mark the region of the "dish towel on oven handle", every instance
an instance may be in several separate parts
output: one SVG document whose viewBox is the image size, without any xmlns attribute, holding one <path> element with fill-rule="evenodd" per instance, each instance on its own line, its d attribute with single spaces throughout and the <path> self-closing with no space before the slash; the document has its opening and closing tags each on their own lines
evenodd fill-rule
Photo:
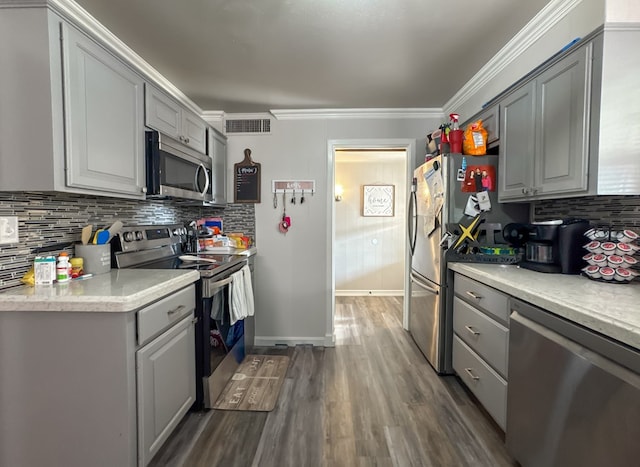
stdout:
<svg viewBox="0 0 640 467">
<path fill-rule="evenodd" d="M 246 264 L 241 270 L 234 273 L 231 276 L 232 281 L 229 289 L 230 301 L 229 299 L 230 306 L 229 310 L 230 316 L 230 323 L 232 326 L 236 322 L 254 314 L 254 302 L 250 268 Z"/>
</svg>

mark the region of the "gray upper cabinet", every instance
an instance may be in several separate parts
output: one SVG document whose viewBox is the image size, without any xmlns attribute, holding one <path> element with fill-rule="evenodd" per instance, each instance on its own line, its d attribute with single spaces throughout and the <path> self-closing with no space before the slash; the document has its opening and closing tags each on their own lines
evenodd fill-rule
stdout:
<svg viewBox="0 0 640 467">
<path fill-rule="evenodd" d="M 144 166 L 143 90 L 141 77 L 104 48 L 47 8 L 3 8 L 0 17 L 0 74 L 3 123 L 0 127 L 0 189 L 8 191 L 53 191 L 141 199 L 145 197 Z"/>
<path fill-rule="evenodd" d="M 147 126 L 154 129 L 182 142 L 193 149 L 206 155 L 206 125 L 204 121 L 194 113 L 185 108 L 172 98 L 149 83 L 145 84 L 145 122 Z"/>
<path fill-rule="evenodd" d="M 213 165 L 212 184 L 212 190 L 213 198 L 212 202 L 206 204 L 217 205 L 227 205 L 226 189 L 227 187 L 226 181 L 227 161 L 227 140 L 225 136 L 209 126 L 208 131 L 208 135 L 209 145 L 208 143 L 209 154 L 212 158 Z"/>
<path fill-rule="evenodd" d="M 539 126 L 537 133 L 535 158 L 538 164 L 534 189 L 537 195 L 558 194 L 565 192 L 578 192 L 587 190 L 588 162 L 588 145 L 589 123 L 588 102 L 591 89 L 591 63 L 592 43 L 565 58 L 541 74 L 536 80 L 536 91 L 538 98 L 538 107 L 537 115 Z"/>
<path fill-rule="evenodd" d="M 501 101 L 501 126 L 499 192 L 499 201 L 538 199 L 587 194 L 589 161 L 589 101 L 591 93 L 591 70 L 592 44 L 588 43 L 546 69 Z"/>
<path fill-rule="evenodd" d="M 534 107 L 535 88 L 534 83 L 528 83 L 508 96 L 500 103 L 501 113 L 501 134 L 499 162 L 500 167 L 499 176 L 499 200 L 518 199 L 528 195 L 527 191 L 533 185 L 534 163 L 534 124 L 535 120 Z"/>
<path fill-rule="evenodd" d="M 137 196 L 142 193 L 141 189 L 144 183 L 143 94 L 143 81 L 141 77 L 82 33 L 63 22 L 62 29 L 64 84 L 66 153 L 67 165 L 66 177 L 68 186 L 86 189 L 95 189 Z"/>
</svg>

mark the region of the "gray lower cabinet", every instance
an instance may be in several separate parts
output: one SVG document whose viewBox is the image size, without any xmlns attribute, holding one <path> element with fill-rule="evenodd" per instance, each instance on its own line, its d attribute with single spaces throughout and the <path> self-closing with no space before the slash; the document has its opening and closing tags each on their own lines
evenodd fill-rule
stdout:
<svg viewBox="0 0 640 467">
<path fill-rule="evenodd" d="M 136 352 L 137 379 L 138 429 L 138 449 L 139 465 L 146 465 L 151 460 L 191 406 L 195 400 L 195 365 L 193 313 L 189 313 L 183 320 L 160 336 Z"/>
<path fill-rule="evenodd" d="M 185 108 L 179 103 L 153 85 L 145 83 L 145 122 L 147 126 L 180 141 L 195 150 L 206 155 L 206 123 L 199 116 Z"/>
<path fill-rule="evenodd" d="M 587 194 L 589 167 L 590 102 L 591 92 L 593 43 L 590 41 L 537 75 L 500 101 L 501 110 L 499 196 L 500 201 L 519 201 Z"/>
<path fill-rule="evenodd" d="M 207 204 L 216 205 L 227 205 L 227 199 L 226 193 L 227 187 L 226 181 L 227 163 L 227 138 L 222 134 L 213 128 L 208 127 L 208 150 L 213 162 L 212 187 L 212 192 L 213 198 L 212 202 Z"/>
<path fill-rule="evenodd" d="M 453 368 L 468 388 L 472 391 L 479 401 L 502 429 L 506 429 L 508 347 L 509 337 L 508 321 L 509 307 L 508 296 L 494 289 L 457 273 L 454 276 L 453 320 Z"/>
<path fill-rule="evenodd" d="M 145 197 L 144 174 L 143 81 L 139 75 L 103 47 L 46 7 L 3 8 L 0 17 L 0 76 L 3 84 L 0 90 L 2 121 L 0 128 L 0 188 L 9 191 L 57 191 L 141 199 Z"/>
<path fill-rule="evenodd" d="M 195 400 L 195 352 L 194 329 L 195 287 L 191 285 L 136 311 L 126 312 L 0 311 L 0 414 L 0 466 L 32 466 L 55 465 L 74 467 L 97 465 L 131 467 L 145 467 Z"/>
</svg>

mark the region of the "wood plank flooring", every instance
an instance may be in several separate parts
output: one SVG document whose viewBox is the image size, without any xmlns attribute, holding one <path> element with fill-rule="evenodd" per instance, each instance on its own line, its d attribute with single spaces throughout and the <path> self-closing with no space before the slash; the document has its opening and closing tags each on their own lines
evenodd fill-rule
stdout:
<svg viewBox="0 0 640 467">
<path fill-rule="evenodd" d="M 502 432 L 475 403 L 456 377 L 437 375 L 420 352 L 409 334 L 402 329 L 402 297 L 338 297 L 336 303 L 336 346 L 332 348 L 301 346 L 293 348 L 257 348 L 252 353 L 282 354 L 291 357 L 290 366 L 275 409 L 270 412 L 241 412 L 212 410 L 204 413 L 189 413 L 152 461 L 153 466 L 263 467 L 288 466 L 302 467 L 377 466 L 482 467 L 517 466 L 505 450 Z"/>
</svg>

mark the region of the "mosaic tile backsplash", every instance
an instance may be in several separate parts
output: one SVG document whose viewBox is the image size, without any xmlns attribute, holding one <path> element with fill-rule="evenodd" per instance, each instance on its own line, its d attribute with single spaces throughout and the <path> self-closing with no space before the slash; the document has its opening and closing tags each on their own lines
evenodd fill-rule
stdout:
<svg viewBox="0 0 640 467">
<path fill-rule="evenodd" d="M 596 224 L 610 225 L 615 231 L 623 228 L 630 229 L 640 233 L 640 196 L 592 196 L 590 197 L 572 198 L 556 200 L 547 200 L 533 203 L 534 220 L 540 221 L 567 218 L 568 217 L 587 219 Z"/>
<path fill-rule="evenodd" d="M 46 254 L 57 255 L 64 250 L 73 253 L 71 243 L 80 241 L 81 228 L 88 224 L 93 224 L 94 228 L 108 226 L 119 219 L 126 225 L 143 224 L 161 224 L 180 223 L 187 224 L 192 220 L 204 217 L 222 217 L 224 224 L 224 230 L 228 232 L 243 232 L 255 240 L 255 212 L 253 204 L 230 204 L 225 208 L 216 208 L 182 205 L 169 200 L 161 201 L 138 201 L 113 198 L 66 194 L 34 192 L 0 192 L 0 216 L 18 216 L 19 228 L 19 244 L 0 245 L 0 290 L 21 284 L 20 279 L 31 266 L 37 248 L 59 245 L 59 249 Z"/>
</svg>

